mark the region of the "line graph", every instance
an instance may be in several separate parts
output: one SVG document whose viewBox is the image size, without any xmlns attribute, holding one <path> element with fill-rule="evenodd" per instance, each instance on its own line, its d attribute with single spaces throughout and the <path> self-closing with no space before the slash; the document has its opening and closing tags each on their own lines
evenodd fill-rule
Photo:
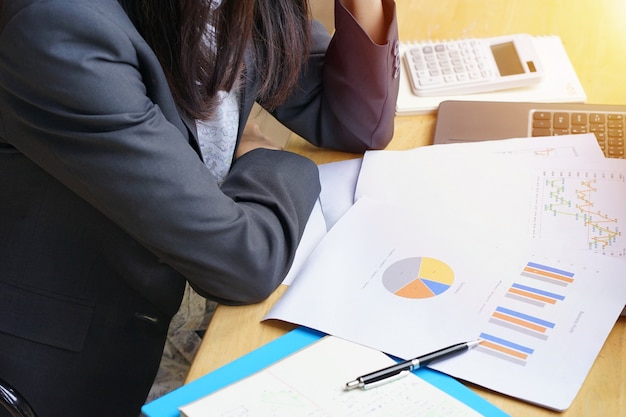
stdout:
<svg viewBox="0 0 626 417">
<path fill-rule="evenodd" d="M 626 212 L 626 182 L 623 173 L 568 171 L 544 171 L 537 182 L 537 200 L 535 211 L 534 238 L 557 242 L 573 241 L 577 248 L 613 256 L 626 256 L 626 240 L 623 232 L 625 220 L 622 215 Z"/>
</svg>

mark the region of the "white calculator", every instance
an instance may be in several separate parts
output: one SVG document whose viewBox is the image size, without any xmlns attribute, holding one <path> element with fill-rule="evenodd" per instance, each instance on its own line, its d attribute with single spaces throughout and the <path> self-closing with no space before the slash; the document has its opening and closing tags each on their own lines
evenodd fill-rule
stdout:
<svg viewBox="0 0 626 417">
<path fill-rule="evenodd" d="M 516 34 L 507 36 L 439 41 L 427 41 L 409 44 L 405 51 L 404 57 L 413 93 L 419 96 L 435 96 L 458 95 L 488 92 L 528 86 L 539 82 L 545 72 L 535 49 L 532 36 L 525 34 Z"/>
</svg>

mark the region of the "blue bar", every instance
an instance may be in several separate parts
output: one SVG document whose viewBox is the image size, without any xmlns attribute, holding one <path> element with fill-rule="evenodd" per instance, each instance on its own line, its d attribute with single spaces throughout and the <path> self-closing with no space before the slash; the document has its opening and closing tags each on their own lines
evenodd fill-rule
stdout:
<svg viewBox="0 0 626 417">
<path fill-rule="evenodd" d="M 574 273 L 569 272 L 561 270 L 547 266 L 531 262 L 527 262 L 527 266 L 559 274 L 572 278 L 574 277 Z"/>
<path fill-rule="evenodd" d="M 479 337 L 486 340 L 517 350 L 525 353 L 532 354 L 534 351 L 534 349 L 529 348 L 494 336 L 485 333 L 481 333 Z"/>
<path fill-rule="evenodd" d="M 554 328 L 555 324 L 535 317 L 518 312 L 502 307 L 496 307 L 496 311 L 510 315 L 519 318 L 541 325 L 551 328 Z"/>
<path fill-rule="evenodd" d="M 512 286 L 512 287 L 530 292 L 541 295 L 560 300 L 564 300 L 565 296 L 538 289 L 515 283 Z"/>
</svg>

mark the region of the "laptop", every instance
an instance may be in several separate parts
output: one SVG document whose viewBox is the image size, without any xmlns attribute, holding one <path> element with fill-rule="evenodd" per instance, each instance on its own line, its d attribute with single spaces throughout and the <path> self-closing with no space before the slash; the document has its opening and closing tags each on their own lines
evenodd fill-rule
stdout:
<svg viewBox="0 0 626 417">
<path fill-rule="evenodd" d="M 626 105 L 608 105 L 556 103 L 504 102 L 470 101 L 443 101 L 439 106 L 434 137 L 434 144 L 526 137 L 583 133 L 594 132 L 606 157 L 617 158 L 625 158 Z"/>
</svg>

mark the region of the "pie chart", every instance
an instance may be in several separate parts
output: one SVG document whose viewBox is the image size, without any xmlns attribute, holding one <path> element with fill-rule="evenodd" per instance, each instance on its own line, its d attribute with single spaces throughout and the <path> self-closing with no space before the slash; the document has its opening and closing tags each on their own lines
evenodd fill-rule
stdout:
<svg viewBox="0 0 626 417">
<path fill-rule="evenodd" d="M 435 297 L 443 293 L 450 288 L 454 280 L 454 274 L 452 269 L 445 263 L 437 259 L 428 257 L 414 257 L 400 260 L 390 265 L 383 274 L 382 281 L 385 288 L 394 295 L 405 298 L 420 299 Z"/>
</svg>

